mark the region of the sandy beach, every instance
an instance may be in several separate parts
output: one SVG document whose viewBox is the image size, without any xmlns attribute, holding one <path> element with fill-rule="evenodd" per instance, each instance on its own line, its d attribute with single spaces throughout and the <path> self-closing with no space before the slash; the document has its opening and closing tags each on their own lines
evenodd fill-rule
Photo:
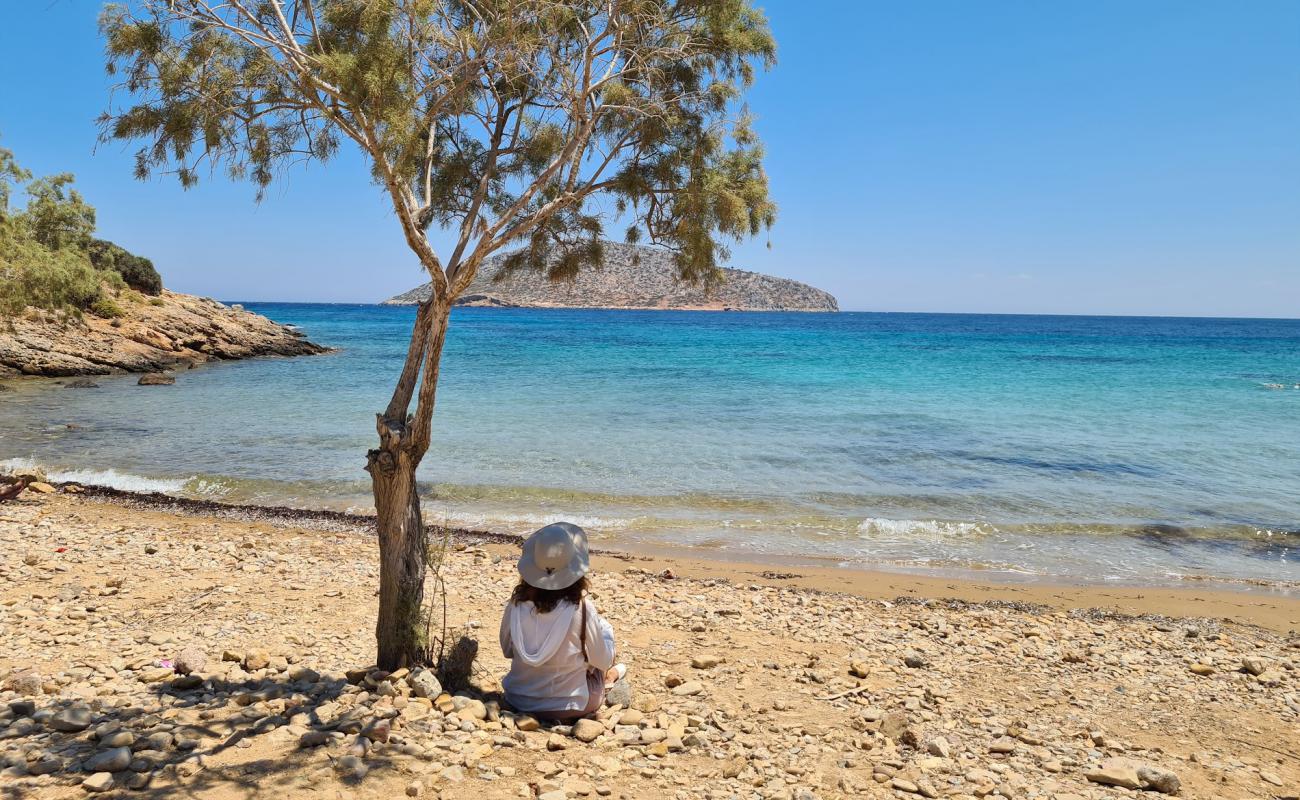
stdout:
<svg viewBox="0 0 1300 800">
<path fill-rule="evenodd" d="M 341 518 L 283 519 L 236 511 L 223 518 L 130 499 L 59 493 L 28 495 L 1 508 L 0 625 L 0 783 L 7 798 L 81 797 L 95 792 L 164 797 L 511 797 L 742 798 L 935 797 L 1114 798 L 1172 789 L 1187 798 L 1296 797 L 1300 781 L 1296 736 L 1300 718 L 1300 601 L 1248 591 L 1004 585 L 930 577 L 694 560 L 642 554 L 606 554 L 595 558 L 597 602 L 615 626 L 633 680 L 631 708 L 607 707 L 598 723 L 548 728 L 499 708 L 495 694 L 506 665 L 495 643 L 500 609 L 513 583 L 515 546 L 509 540 L 459 535 L 445 566 L 451 625 L 480 641 L 472 687 L 454 698 L 435 692 L 417 675 L 365 674 L 372 655 L 376 573 L 373 538 Z"/>
</svg>

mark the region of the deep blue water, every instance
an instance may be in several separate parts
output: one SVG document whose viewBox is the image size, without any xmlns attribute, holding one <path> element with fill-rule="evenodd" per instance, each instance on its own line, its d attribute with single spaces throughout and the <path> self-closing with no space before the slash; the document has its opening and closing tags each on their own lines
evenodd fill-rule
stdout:
<svg viewBox="0 0 1300 800">
<path fill-rule="evenodd" d="M 457 309 L 445 354 L 434 444 L 422 470 L 433 520 L 519 532 L 560 517 L 582 523 L 601 539 L 720 548 L 734 554 L 952 568 L 978 567 L 1077 579 L 1161 580 L 1185 575 L 1300 581 L 1295 559 L 1300 523 L 1300 321 L 848 313 L 802 314 Z M 340 348 L 333 356 L 224 363 L 183 373 L 173 388 L 141 388 L 129 377 L 99 379 L 102 389 L 76 391 L 27 383 L 0 397 L 0 461 L 35 461 L 71 477 L 236 501 L 369 509 L 364 454 L 401 363 L 413 309 L 372 306 L 248 303 L 248 308 L 303 328 L 313 340 Z"/>
</svg>

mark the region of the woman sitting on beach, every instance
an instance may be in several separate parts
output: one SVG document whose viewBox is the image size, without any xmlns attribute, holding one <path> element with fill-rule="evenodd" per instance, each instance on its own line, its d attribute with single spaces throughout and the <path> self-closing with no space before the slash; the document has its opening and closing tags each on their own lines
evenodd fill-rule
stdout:
<svg viewBox="0 0 1300 800">
<path fill-rule="evenodd" d="M 555 720 L 574 720 L 596 713 L 603 701 L 606 687 L 622 678 L 627 667 L 616 663 L 613 627 L 599 615 L 591 599 L 587 597 L 589 561 L 586 533 L 579 526 L 556 522 L 537 531 L 525 541 L 518 566 L 521 579 L 505 608 L 500 630 L 500 642 L 504 656 L 511 659 L 511 669 L 502 682 L 505 700 L 513 710 Z"/>
</svg>

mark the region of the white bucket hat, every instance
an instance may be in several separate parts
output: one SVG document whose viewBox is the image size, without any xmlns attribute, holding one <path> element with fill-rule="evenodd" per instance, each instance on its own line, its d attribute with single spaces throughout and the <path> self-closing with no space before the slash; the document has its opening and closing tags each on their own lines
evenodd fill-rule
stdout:
<svg viewBox="0 0 1300 800">
<path fill-rule="evenodd" d="M 546 590 L 558 590 L 567 588 L 575 583 L 589 571 L 589 560 L 587 536 L 584 530 L 578 526 L 567 522 L 558 522 L 546 526 L 533 533 L 523 544 L 523 551 L 518 563 L 518 571 L 525 582 L 536 588 Z"/>
</svg>

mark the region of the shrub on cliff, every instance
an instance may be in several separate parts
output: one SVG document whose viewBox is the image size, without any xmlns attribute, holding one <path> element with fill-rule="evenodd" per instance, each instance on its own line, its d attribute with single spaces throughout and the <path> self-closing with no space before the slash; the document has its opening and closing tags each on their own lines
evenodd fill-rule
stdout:
<svg viewBox="0 0 1300 800">
<path fill-rule="evenodd" d="M 158 296 L 163 289 L 161 277 L 148 258 L 138 256 L 107 240 L 94 239 L 89 242 L 88 251 L 90 260 L 96 269 L 115 272 L 120 275 L 127 285 L 147 295 Z"/>
<path fill-rule="evenodd" d="M 123 285 L 116 273 L 106 280 L 106 276 L 91 265 L 84 252 L 76 249 L 50 250 L 22 232 L 10 220 L 0 220 L 0 315 L 16 316 L 29 307 L 77 313 L 92 306 L 104 296 L 106 284 L 110 289 Z"/>
<path fill-rule="evenodd" d="M 122 311 L 111 296 L 127 286 L 155 296 L 161 292 L 161 279 L 149 260 L 132 254 L 108 241 L 93 238 L 96 211 L 72 188 L 73 176 L 67 173 L 31 180 L 31 173 L 19 166 L 10 151 L 0 148 L 0 315 L 16 316 L 29 307 L 66 312 L 77 316 L 86 309 L 100 316 L 118 316 Z M 8 204 L 16 186 L 23 183 L 26 206 L 20 211 L 11 210 Z"/>
</svg>

